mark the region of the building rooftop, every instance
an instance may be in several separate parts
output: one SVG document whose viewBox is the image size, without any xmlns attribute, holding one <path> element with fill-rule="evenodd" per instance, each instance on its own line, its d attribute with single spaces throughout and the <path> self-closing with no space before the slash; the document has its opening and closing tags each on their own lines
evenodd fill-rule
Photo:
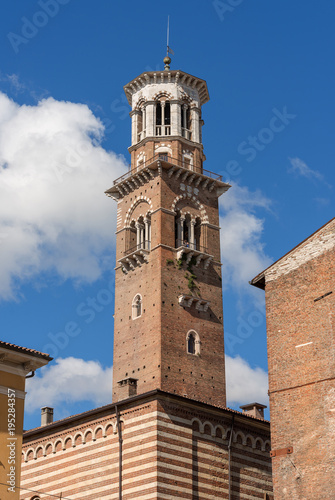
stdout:
<svg viewBox="0 0 335 500">
<path fill-rule="evenodd" d="M 42 358 L 46 360 L 51 361 L 53 358 L 50 357 L 49 354 L 43 353 L 39 351 L 32 349 L 20 346 L 6 342 L 2 341 L 0 341 L 0 348 L 24 354 L 28 354 L 35 357 Z"/>
<path fill-rule="evenodd" d="M 265 275 L 269 270 L 275 266 L 284 259 L 289 256 L 303 245 L 309 240 L 313 239 L 316 235 L 330 225 L 335 221 L 335 217 L 334 217 L 301 242 L 277 260 L 267 268 L 261 272 L 248 283 L 254 286 L 260 288 L 264 290 L 265 288 Z"/>
</svg>

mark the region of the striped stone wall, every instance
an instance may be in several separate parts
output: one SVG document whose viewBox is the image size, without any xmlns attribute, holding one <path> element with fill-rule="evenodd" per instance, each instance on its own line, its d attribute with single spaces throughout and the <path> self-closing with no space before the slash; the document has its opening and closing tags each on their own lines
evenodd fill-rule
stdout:
<svg viewBox="0 0 335 500">
<path fill-rule="evenodd" d="M 146 500 L 199 499 L 209 499 L 228 498 L 228 442 L 233 412 L 197 403 L 178 397 L 160 395 L 144 403 L 132 398 L 119 405 L 122 430 L 122 496 L 123 500 L 138 499 Z M 119 498 L 119 441 L 114 404 L 101 409 L 102 415 L 81 414 L 70 422 L 60 421 L 27 433 L 24 440 L 21 489 L 21 500 L 31 500 L 39 491 L 41 499 L 59 497 L 62 492 L 62 499 L 106 499 L 113 500 Z M 232 443 L 232 463 L 231 467 L 233 499 L 264 499 L 266 493 L 272 494 L 269 431 L 269 423 L 240 415 L 236 411 Z"/>
</svg>

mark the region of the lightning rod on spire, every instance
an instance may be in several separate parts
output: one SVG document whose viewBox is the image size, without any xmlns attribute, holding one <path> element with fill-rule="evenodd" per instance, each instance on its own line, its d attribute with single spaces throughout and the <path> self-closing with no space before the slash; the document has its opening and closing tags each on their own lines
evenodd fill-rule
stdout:
<svg viewBox="0 0 335 500">
<path fill-rule="evenodd" d="M 165 70 L 169 70 L 170 68 L 171 59 L 169 56 L 169 54 L 175 55 L 174 54 L 173 50 L 169 47 L 169 18 L 170 16 L 168 14 L 167 31 L 167 53 L 165 59 L 164 57 Z"/>
</svg>

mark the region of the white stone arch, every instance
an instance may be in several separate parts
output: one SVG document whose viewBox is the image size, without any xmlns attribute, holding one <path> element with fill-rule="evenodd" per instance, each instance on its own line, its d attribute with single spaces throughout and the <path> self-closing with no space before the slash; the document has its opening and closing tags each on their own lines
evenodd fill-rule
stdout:
<svg viewBox="0 0 335 500">
<path fill-rule="evenodd" d="M 171 146 L 163 143 L 161 144 L 156 144 L 155 147 L 155 158 L 158 158 L 159 160 L 159 155 L 165 155 L 169 158 L 172 159 L 172 150 Z"/>
<path fill-rule="evenodd" d="M 222 438 L 218 438 L 224 440 L 226 435 L 226 430 L 223 426 L 219 424 L 220 425 L 216 425 L 214 431 L 215 429 L 215 438 L 216 436 L 217 438 L 216 433 L 219 428 L 220 432 L 221 430 Z"/>
<path fill-rule="evenodd" d="M 28 448 L 26 452 L 24 454 L 24 461 L 27 462 L 28 462 L 28 456 L 31 451 L 32 453 L 32 458 L 34 458 L 35 452 L 34 448 L 33 447 L 29 447 L 31 448 Z"/>
<path fill-rule="evenodd" d="M 133 212 L 139 203 L 140 204 L 141 202 L 145 202 L 149 205 L 148 211 L 143 215 L 145 216 L 150 215 L 152 211 L 152 202 L 150 198 L 146 196 L 137 196 L 127 211 L 124 223 L 126 227 L 129 227 L 131 220 L 131 216 Z"/>
<path fill-rule="evenodd" d="M 97 437 L 96 438 L 97 434 L 97 433 L 100 429 L 102 432 L 102 437 L 106 437 L 105 428 L 104 426 L 100 425 L 99 425 L 95 428 L 93 436 L 93 441 L 96 441 Z"/>
<path fill-rule="evenodd" d="M 62 450 L 66 449 L 65 448 L 65 444 L 63 439 L 59 438 L 57 438 L 54 443 L 54 451 L 52 452 L 56 453 L 57 444 L 60 443 L 61 445 Z"/>
<path fill-rule="evenodd" d="M 92 434 L 92 442 L 93 440 L 94 432 L 92 428 L 88 428 L 84 431 L 83 436 L 83 440 L 82 444 L 86 444 L 86 439 L 89 432 Z"/>
<path fill-rule="evenodd" d="M 37 445 L 34 451 L 34 456 L 32 457 L 36 460 L 38 458 L 37 455 L 40 449 L 41 451 L 42 449 L 42 455 L 45 456 L 45 450 L 43 446 L 44 445 L 38 444 L 40 445 Z"/>
<path fill-rule="evenodd" d="M 113 434 L 114 432 L 114 425 L 112 421 L 110 421 L 106 423 L 105 428 L 105 433 L 107 437 L 107 431 L 110 426 L 112 429 Z"/>
<path fill-rule="evenodd" d="M 66 443 L 68 439 L 71 441 L 71 446 L 74 447 L 75 445 L 74 443 L 74 439 L 72 435 L 68 434 L 64 439 L 64 449 L 66 449 Z"/>
<path fill-rule="evenodd" d="M 254 443 L 255 441 L 253 436 L 249 434 L 248 433 L 245 437 L 245 442 L 247 447 L 248 446 L 247 443 L 248 439 L 252 440 L 251 441 L 251 447 L 254 448 Z"/>
<path fill-rule="evenodd" d="M 153 100 L 156 101 L 161 101 L 162 99 L 166 100 L 170 100 L 169 101 L 173 99 L 173 95 L 171 93 L 164 90 L 162 90 L 153 95 Z"/>
<path fill-rule="evenodd" d="M 194 101 L 190 95 L 186 93 L 183 89 L 180 89 L 178 98 L 182 104 L 184 103 L 189 105 L 189 106 L 193 105 L 197 105 L 196 101 Z"/>
<path fill-rule="evenodd" d="M 139 318 L 142 316 L 143 308 L 143 302 L 142 295 L 139 293 L 137 293 L 134 297 L 132 301 L 132 319 L 134 320 Z"/>
<path fill-rule="evenodd" d="M 76 440 L 78 437 L 79 435 L 81 438 L 81 443 L 82 445 L 84 441 L 84 437 L 82 432 L 78 431 L 77 431 L 74 436 L 73 439 L 73 445 L 74 447 L 78 445 L 76 445 Z"/>
<path fill-rule="evenodd" d="M 203 424 L 202 428 L 202 432 L 203 434 L 205 430 L 205 426 L 208 425 L 210 427 L 211 431 L 211 437 L 215 437 L 215 429 L 212 423 L 208 421 L 205 421 Z"/>
<path fill-rule="evenodd" d="M 236 444 L 237 443 L 237 439 L 239 435 L 240 436 L 242 441 L 241 445 L 245 445 L 246 441 L 246 439 L 245 434 L 241 431 L 240 430 L 235 432 L 234 433 L 233 440 Z"/>
<path fill-rule="evenodd" d="M 266 452 L 266 448 L 268 445 L 269 449 L 270 452 L 271 448 L 271 444 L 270 440 L 265 440 L 264 445 L 264 449 Z"/>
<path fill-rule="evenodd" d="M 44 446 L 44 450 L 45 454 L 44 456 L 48 455 L 47 454 L 47 449 L 50 444 L 52 452 L 53 453 L 55 453 L 55 443 L 51 441 L 48 441 Z"/>
<path fill-rule="evenodd" d="M 192 329 L 188 331 L 186 335 L 186 351 L 188 354 L 195 355 L 200 355 L 200 348 L 201 344 L 200 335 L 193 329 Z M 193 335 L 194 341 L 194 352 L 189 352 L 189 342 L 191 335 Z"/>
<path fill-rule="evenodd" d="M 155 153 L 170 153 L 172 157 L 172 149 L 170 145 L 162 143 L 163 144 L 157 144 L 155 147 Z"/>
<path fill-rule="evenodd" d="M 265 449 L 263 440 L 259 437 L 258 437 L 254 440 L 254 444 L 253 448 L 256 449 L 257 445 L 258 442 L 260 445 L 260 450 L 264 451 Z"/>
<path fill-rule="evenodd" d="M 134 107 L 135 110 L 141 110 L 146 103 L 147 101 L 145 97 L 141 96 L 138 100 Z"/>
<path fill-rule="evenodd" d="M 208 216 L 205 207 L 197 200 L 195 196 L 190 193 L 182 193 L 175 198 L 171 206 L 171 210 L 175 212 L 178 208 L 177 205 L 180 200 L 191 199 L 191 200 L 199 211 L 200 212 L 201 220 L 202 223 L 208 223 Z"/>
<path fill-rule="evenodd" d="M 194 422 L 198 423 L 199 427 L 199 431 L 201 434 L 203 427 L 202 423 L 198 418 L 194 417 L 191 421 L 191 427 L 192 427 Z"/>
</svg>

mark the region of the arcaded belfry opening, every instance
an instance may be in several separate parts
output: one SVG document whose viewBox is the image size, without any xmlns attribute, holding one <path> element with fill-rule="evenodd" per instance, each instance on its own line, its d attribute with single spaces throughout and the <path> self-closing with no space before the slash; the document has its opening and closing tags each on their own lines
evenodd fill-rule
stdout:
<svg viewBox="0 0 335 500">
<path fill-rule="evenodd" d="M 201 251 L 202 249 L 201 241 L 202 235 L 202 224 L 200 216 L 193 217 L 189 214 L 184 215 L 177 209 L 175 219 L 175 242 L 176 248 L 183 247 L 189 248 L 193 250 Z"/>
<path fill-rule="evenodd" d="M 151 217 L 149 213 L 145 216 L 140 216 L 136 221 L 132 220 L 128 229 L 128 236 L 126 248 L 125 254 L 129 254 L 135 250 L 143 249 L 150 250 L 151 244 Z"/>
<path fill-rule="evenodd" d="M 163 97 L 156 104 L 156 136 L 171 136 L 171 111 L 170 102 Z"/>
<path fill-rule="evenodd" d="M 193 139 L 192 138 L 191 126 L 190 113 L 190 107 L 188 103 L 184 102 L 180 105 L 181 123 L 182 136 L 189 140 Z"/>
</svg>

